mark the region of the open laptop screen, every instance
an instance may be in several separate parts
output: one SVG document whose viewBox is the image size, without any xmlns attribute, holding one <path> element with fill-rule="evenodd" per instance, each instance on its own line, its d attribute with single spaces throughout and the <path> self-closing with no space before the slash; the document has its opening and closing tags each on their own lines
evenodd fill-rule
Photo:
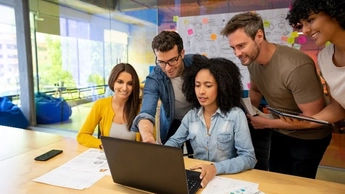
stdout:
<svg viewBox="0 0 345 194">
<path fill-rule="evenodd" d="M 181 194 L 194 193 L 197 189 L 192 192 L 188 191 L 187 181 L 183 158 L 182 150 L 178 148 L 154 144 L 138 142 L 102 136 L 101 139 L 102 143 L 112 176 L 114 182 L 123 185 L 139 189 L 157 193 L 176 193 Z M 199 188 L 200 183 L 199 172 L 195 172 L 193 176 L 198 182 L 197 188 Z"/>
</svg>

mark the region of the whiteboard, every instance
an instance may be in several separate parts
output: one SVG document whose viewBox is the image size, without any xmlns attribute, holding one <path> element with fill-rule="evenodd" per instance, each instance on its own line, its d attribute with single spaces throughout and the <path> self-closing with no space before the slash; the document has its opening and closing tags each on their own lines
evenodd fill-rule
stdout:
<svg viewBox="0 0 345 194">
<path fill-rule="evenodd" d="M 232 17 L 240 12 L 236 13 L 228 13 L 222 14 L 206 15 L 183 17 L 179 17 L 177 21 L 177 30 L 184 42 L 184 48 L 187 54 L 193 54 L 197 53 L 202 54 L 210 58 L 215 57 L 221 57 L 226 58 L 234 62 L 240 69 L 244 89 L 249 89 L 249 85 L 250 81 L 249 77 L 249 73 L 246 67 L 241 64 L 239 59 L 234 55 L 233 51 L 230 47 L 227 38 L 224 36 L 220 35 L 220 31 L 224 28 L 226 24 Z M 260 14 L 263 20 L 265 29 L 266 39 L 270 42 L 284 45 L 291 46 L 294 41 L 292 34 L 293 29 L 285 19 L 288 12 L 288 8 L 281 9 L 276 9 L 255 11 Z"/>
</svg>

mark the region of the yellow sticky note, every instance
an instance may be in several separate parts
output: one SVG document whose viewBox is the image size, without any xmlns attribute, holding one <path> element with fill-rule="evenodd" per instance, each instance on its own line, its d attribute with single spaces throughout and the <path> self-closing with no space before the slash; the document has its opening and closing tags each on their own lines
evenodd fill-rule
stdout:
<svg viewBox="0 0 345 194">
<path fill-rule="evenodd" d="M 295 38 L 299 36 L 298 32 L 297 31 L 293 31 L 291 34 L 291 37 Z"/>
<path fill-rule="evenodd" d="M 292 44 L 295 42 L 295 38 L 290 36 L 289 38 L 288 36 L 287 43 Z"/>
<path fill-rule="evenodd" d="M 173 16 L 173 22 L 177 22 L 178 20 L 178 16 Z"/>
<path fill-rule="evenodd" d="M 217 39 L 217 35 L 213 33 L 212 33 L 210 37 L 211 40 L 216 40 Z"/>
<path fill-rule="evenodd" d="M 186 25 L 190 24 L 189 23 L 189 22 L 186 18 L 184 21 L 185 26 Z"/>
<path fill-rule="evenodd" d="M 269 27 L 270 23 L 271 25 L 270 21 L 266 20 L 264 22 L 264 27 Z"/>
</svg>

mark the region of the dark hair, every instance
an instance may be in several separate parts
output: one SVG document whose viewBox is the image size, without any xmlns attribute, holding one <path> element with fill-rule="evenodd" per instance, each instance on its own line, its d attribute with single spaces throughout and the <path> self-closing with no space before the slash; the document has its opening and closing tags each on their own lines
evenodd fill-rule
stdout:
<svg viewBox="0 0 345 194">
<path fill-rule="evenodd" d="M 227 36 L 232 33 L 239 29 L 243 28 L 245 33 L 254 40 L 257 33 L 259 29 L 262 30 L 264 36 L 264 40 L 266 40 L 266 38 L 264 28 L 263 21 L 260 15 L 256 13 L 250 12 L 244 12 L 246 13 L 241 13 L 234 16 L 230 19 L 226 25 L 221 31 L 221 35 Z"/>
<path fill-rule="evenodd" d="M 193 63 L 190 67 L 186 68 L 182 76 L 183 82 L 182 90 L 188 102 L 192 103 L 193 108 L 198 108 L 201 106 L 196 96 L 195 91 L 195 78 L 198 72 L 203 69 L 208 69 L 214 77 L 218 85 L 217 98 L 217 104 L 222 112 L 225 114 L 229 111 L 234 107 L 240 107 L 240 101 L 242 93 L 242 86 L 241 75 L 239 69 L 236 64 L 229 60 L 224 58 L 211 58 L 209 59 L 200 55 L 194 55 L 193 58 Z"/>
<path fill-rule="evenodd" d="M 136 71 L 133 67 L 133 66 L 127 63 L 120 63 L 113 67 L 113 68 L 109 77 L 108 81 L 108 85 L 111 90 L 114 91 L 114 84 L 118 77 L 120 73 L 125 72 L 126 72 L 132 75 L 133 87 L 132 93 L 130 95 L 125 105 L 124 110 L 124 115 L 126 116 L 127 122 L 127 128 L 129 131 L 132 125 L 133 121 L 137 114 L 139 109 L 140 103 L 139 94 L 140 96 L 140 88 L 139 79 Z"/>
<path fill-rule="evenodd" d="M 169 51 L 174 48 L 175 45 L 177 45 L 178 50 L 179 54 L 183 49 L 183 41 L 179 34 L 177 32 L 173 31 L 163 31 L 160 33 L 155 37 L 154 38 L 152 42 L 152 48 L 154 53 L 155 51 L 156 50 L 161 52 L 165 52 Z"/>
<path fill-rule="evenodd" d="M 337 21 L 342 29 L 345 30 L 345 0 L 295 0 L 292 5 L 290 10 L 286 18 L 291 26 L 297 29 L 301 29 L 303 27 L 300 23 L 301 20 L 306 20 L 313 13 L 317 14 L 321 12 L 325 13 L 325 14 L 334 19 Z"/>
</svg>

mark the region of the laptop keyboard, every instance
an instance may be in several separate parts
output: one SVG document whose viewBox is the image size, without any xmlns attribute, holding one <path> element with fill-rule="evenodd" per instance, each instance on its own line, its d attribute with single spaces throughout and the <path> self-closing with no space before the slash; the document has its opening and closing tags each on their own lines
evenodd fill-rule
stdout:
<svg viewBox="0 0 345 194">
<path fill-rule="evenodd" d="M 194 194 L 198 190 L 200 186 L 201 180 L 199 177 L 200 177 L 200 172 L 193 171 L 187 170 L 186 169 L 187 181 L 188 189 L 190 194 Z"/>
<path fill-rule="evenodd" d="M 193 190 L 195 186 L 199 186 L 200 183 L 199 182 L 195 180 L 187 179 L 188 189 L 190 191 L 192 191 Z"/>
</svg>

